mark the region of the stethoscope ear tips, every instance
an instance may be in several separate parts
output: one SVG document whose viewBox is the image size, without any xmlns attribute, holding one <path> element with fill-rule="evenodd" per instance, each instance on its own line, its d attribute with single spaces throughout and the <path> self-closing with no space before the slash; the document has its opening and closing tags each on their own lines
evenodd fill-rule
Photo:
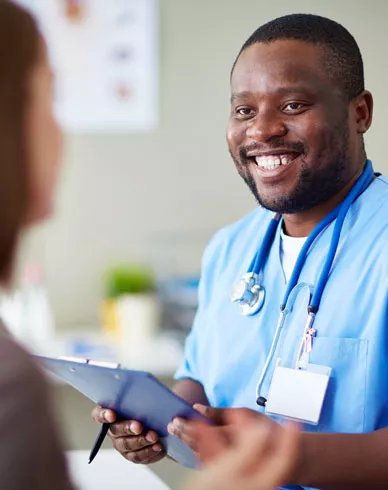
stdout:
<svg viewBox="0 0 388 490">
<path fill-rule="evenodd" d="M 267 399 L 261 396 L 257 398 L 256 402 L 258 406 L 265 407 L 267 400 Z"/>
</svg>

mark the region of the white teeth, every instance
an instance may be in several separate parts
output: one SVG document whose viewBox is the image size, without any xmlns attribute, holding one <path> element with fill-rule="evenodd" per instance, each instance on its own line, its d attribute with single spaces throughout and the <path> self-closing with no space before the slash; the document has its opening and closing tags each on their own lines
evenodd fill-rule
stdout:
<svg viewBox="0 0 388 490">
<path fill-rule="evenodd" d="M 256 162 L 259 167 L 265 169 L 274 169 L 280 166 L 281 165 L 287 165 L 291 163 L 294 159 L 295 158 L 291 155 L 276 155 L 270 156 L 259 156 L 255 157 Z"/>
</svg>

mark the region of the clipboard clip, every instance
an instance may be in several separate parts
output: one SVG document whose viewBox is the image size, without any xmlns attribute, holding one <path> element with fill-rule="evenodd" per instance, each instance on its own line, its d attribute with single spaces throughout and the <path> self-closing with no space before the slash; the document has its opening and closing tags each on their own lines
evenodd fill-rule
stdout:
<svg viewBox="0 0 388 490">
<path fill-rule="evenodd" d="M 95 361 L 90 359 L 67 356 L 61 356 L 59 359 L 66 361 L 79 363 L 80 364 L 87 364 L 95 366 L 104 367 L 112 369 L 118 369 L 122 366 L 121 365 L 120 363 L 109 362 L 103 361 Z"/>
</svg>

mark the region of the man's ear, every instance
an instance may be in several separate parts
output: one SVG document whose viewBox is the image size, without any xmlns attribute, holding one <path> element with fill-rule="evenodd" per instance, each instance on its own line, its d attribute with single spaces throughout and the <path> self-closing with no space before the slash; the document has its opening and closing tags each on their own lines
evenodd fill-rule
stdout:
<svg viewBox="0 0 388 490">
<path fill-rule="evenodd" d="M 372 94 L 368 91 L 363 91 L 360 95 L 356 97 L 352 103 L 354 111 L 354 116 L 357 129 L 358 133 L 363 134 L 368 130 L 372 122 L 373 112 L 373 99 Z"/>
</svg>

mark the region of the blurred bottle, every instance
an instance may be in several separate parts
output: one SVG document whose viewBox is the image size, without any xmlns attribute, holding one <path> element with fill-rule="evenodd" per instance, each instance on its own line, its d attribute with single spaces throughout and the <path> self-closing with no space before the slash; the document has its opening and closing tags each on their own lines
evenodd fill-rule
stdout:
<svg viewBox="0 0 388 490">
<path fill-rule="evenodd" d="M 23 343 L 27 343 L 26 333 L 23 328 L 22 321 L 22 300 L 20 290 L 16 290 L 11 292 L 2 292 L 0 302 L 0 317 L 6 328 L 12 335 L 16 339 Z"/>
<path fill-rule="evenodd" d="M 22 279 L 20 289 L 21 311 L 21 324 L 20 333 L 22 337 L 22 341 L 27 342 L 27 347 L 37 353 L 44 354 L 50 342 L 54 337 L 55 330 L 53 317 L 46 290 L 43 281 L 43 275 L 40 267 L 35 264 L 29 264 L 25 269 Z"/>
</svg>

